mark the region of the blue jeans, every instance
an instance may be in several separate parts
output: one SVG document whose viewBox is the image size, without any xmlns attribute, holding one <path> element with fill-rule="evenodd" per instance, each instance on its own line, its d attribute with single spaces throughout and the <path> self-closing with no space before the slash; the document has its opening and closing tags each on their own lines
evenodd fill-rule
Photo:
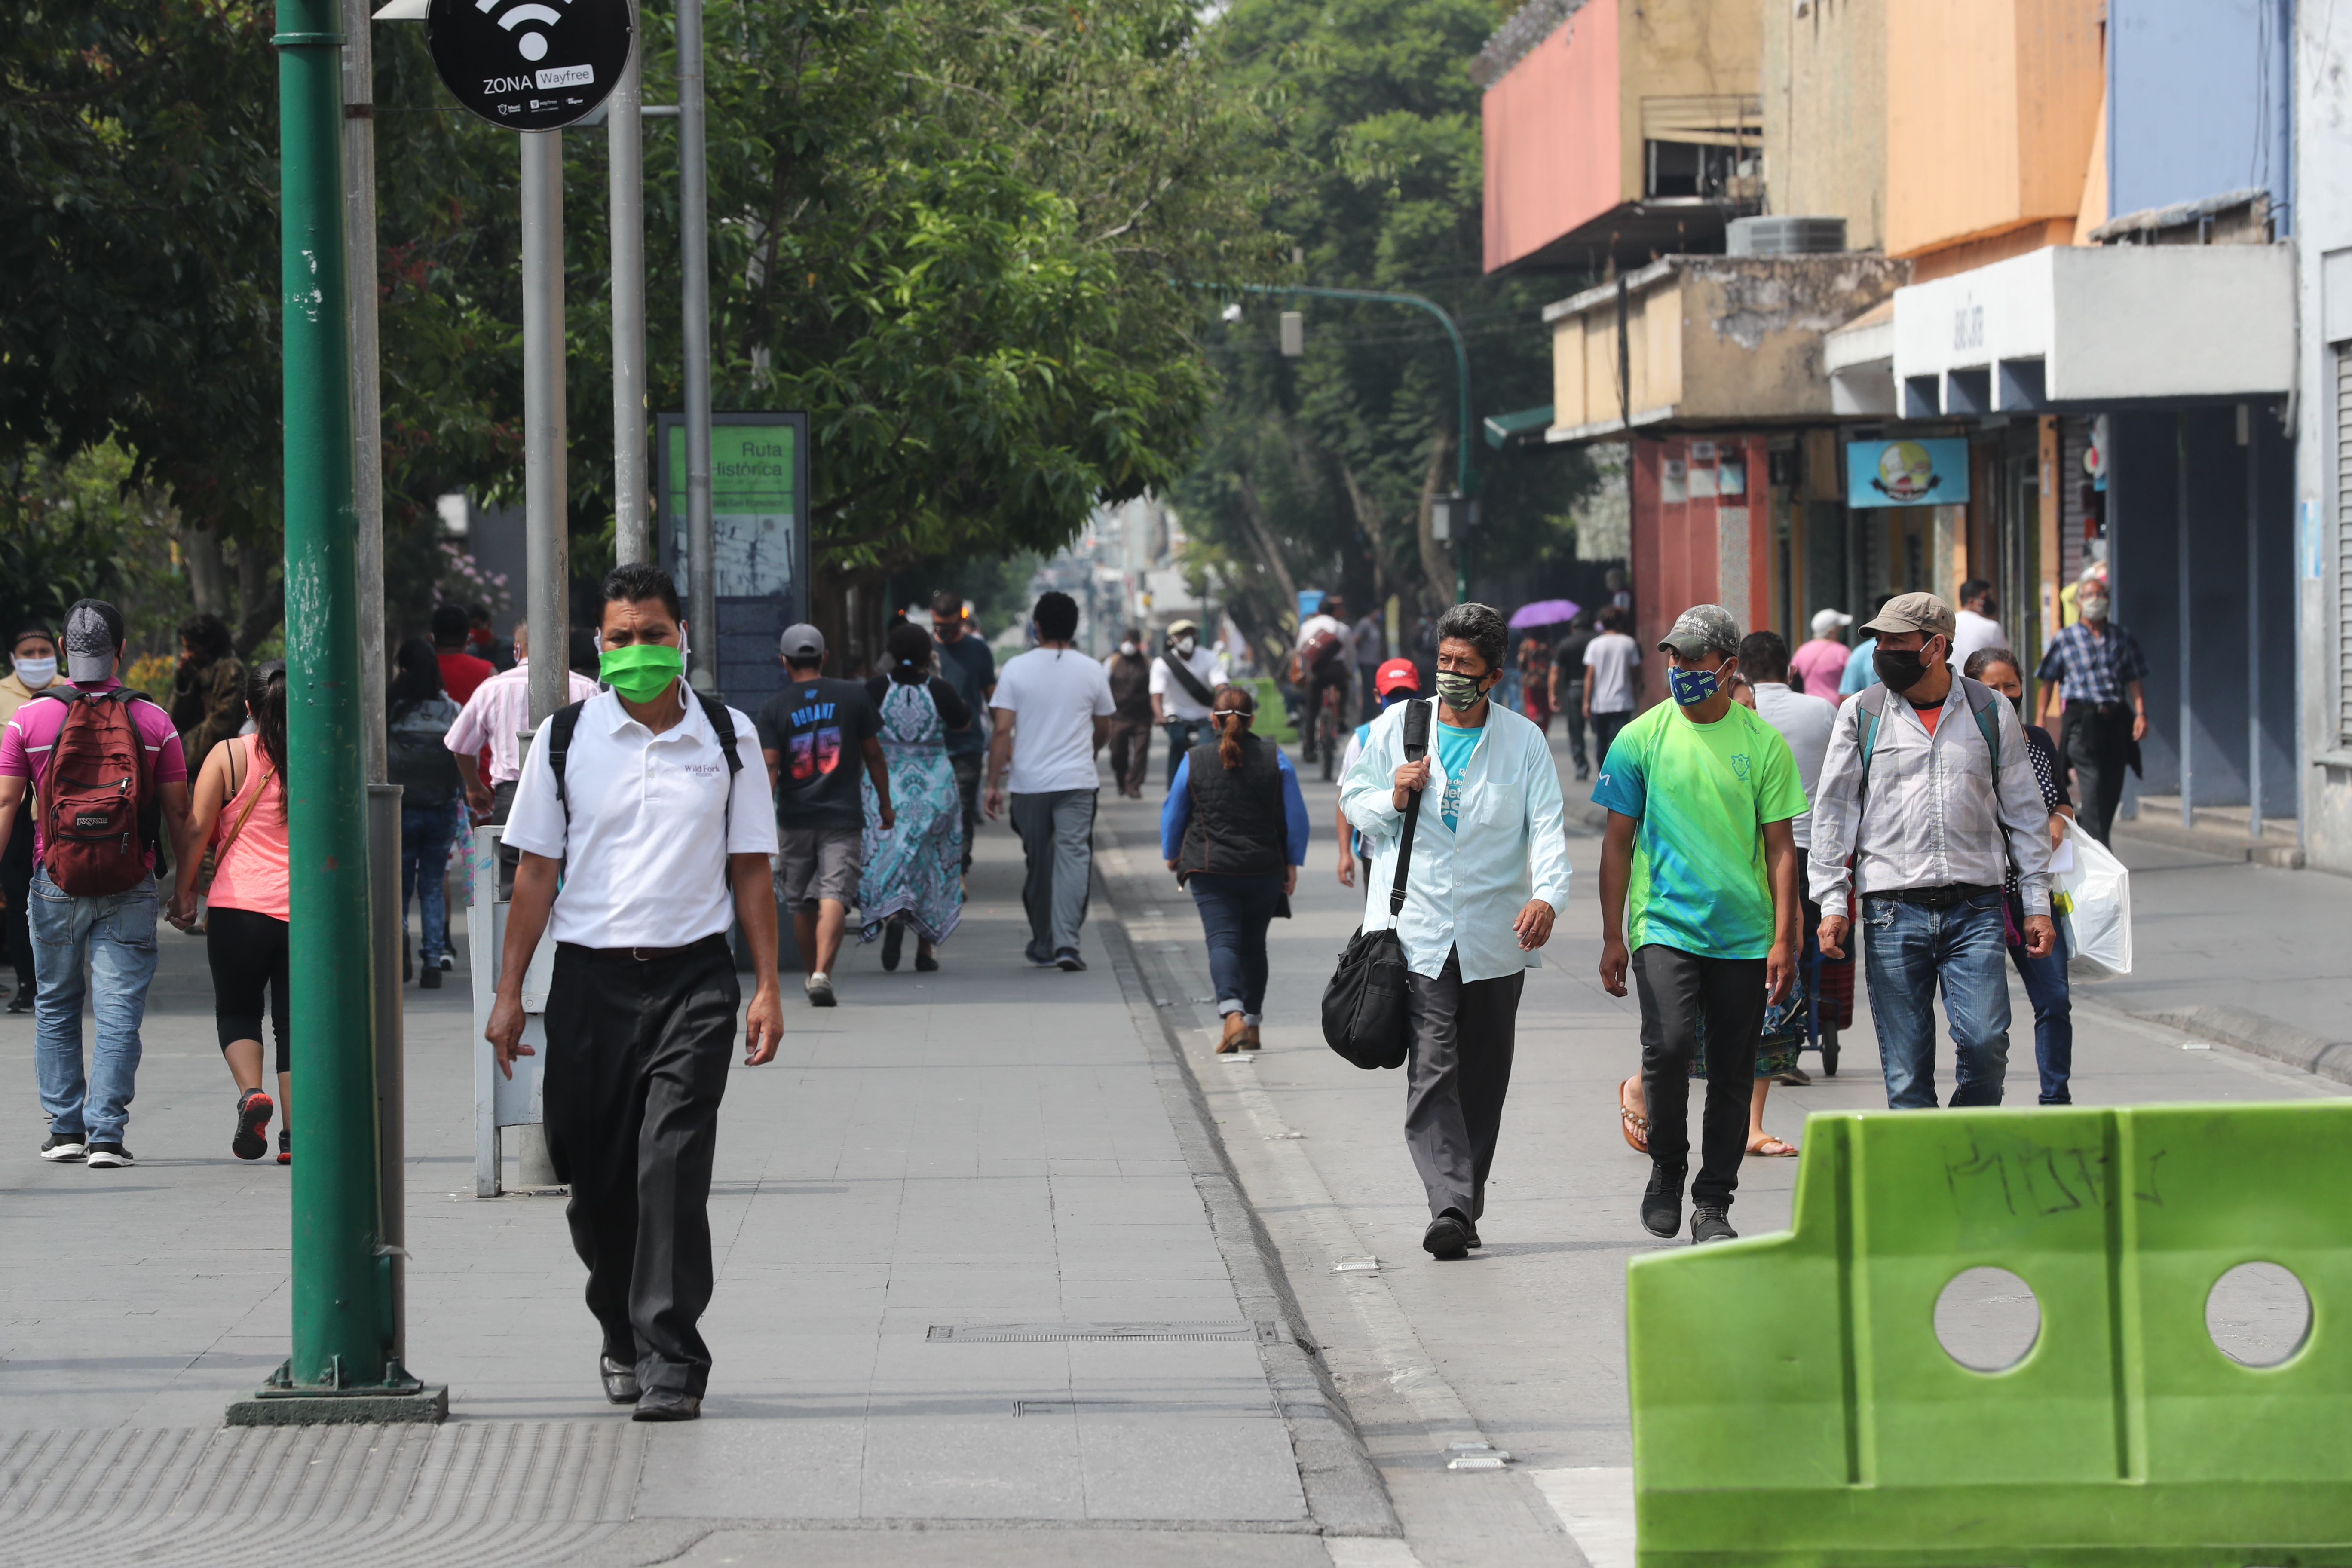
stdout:
<svg viewBox="0 0 2352 1568">
<path fill-rule="evenodd" d="M 1168 738 L 1169 749 L 1166 769 L 1168 784 L 1172 786 L 1177 769 L 1187 752 L 1196 744 L 1213 736 L 1213 727 L 1208 720 L 1187 720 L 1171 717 L 1162 721 L 1162 727 Z"/>
<path fill-rule="evenodd" d="M 401 857 L 404 930 L 412 899 L 421 905 L 422 936 L 421 963 L 436 966 L 443 957 L 454 954 L 449 940 L 446 892 L 446 876 L 450 846 L 458 830 L 462 799 L 438 805 L 403 807 Z"/>
<path fill-rule="evenodd" d="M 1283 898 L 1284 874 L 1225 875 L 1196 873 L 1186 879 L 1202 923 L 1220 1017 L 1239 1011 L 1249 1025 L 1260 1024 L 1268 976 L 1267 931 Z"/>
<path fill-rule="evenodd" d="M 1865 973 L 1891 1109 L 1936 1108 L 1934 996 L 1940 982 L 1956 1053 L 1952 1108 L 2000 1104 L 2011 1016 L 2003 959 L 2006 940 L 2000 892 L 1995 890 L 1945 909 L 1932 909 L 1872 896 L 1861 900 Z"/>
<path fill-rule="evenodd" d="M 2061 925 L 2051 952 L 2041 958 L 2031 957 L 2021 944 L 2008 949 L 2034 1012 L 2035 1052 L 2040 1079 L 2040 1103 L 2046 1105 L 2072 1104 L 2069 1086 L 2073 1037 L 2065 929 Z"/>
<path fill-rule="evenodd" d="M 55 887 L 45 868 L 37 870 L 29 889 L 28 910 L 36 971 L 35 1030 L 38 1094 L 52 1132 L 60 1138 L 118 1143 L 122 1141 L 142 1049 L 141 1032 L 149 989 L 158 963 L 159 893 L 152 878 L 121 894 L 76 898 Z M 86 997 L 95 1012 L 96 1037 L 86 1078 L 83 1061 L 81 1016 Z"/>
</svg>

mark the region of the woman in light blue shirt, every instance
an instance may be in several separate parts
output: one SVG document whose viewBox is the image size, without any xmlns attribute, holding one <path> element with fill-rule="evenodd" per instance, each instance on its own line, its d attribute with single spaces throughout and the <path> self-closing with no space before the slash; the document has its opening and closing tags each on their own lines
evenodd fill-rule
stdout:
<svg viewBox="0 0 2352 1568">
<path fill-rule="evenodd" d="M 1477 1231 L 1513 1057 L 1517 1011 L 1527 969 L 1537 965 L 1570 879 L 1557 771 L 1544 736 L 1532 722 L 1488 700 L 1501 676 L 1508 641 L 1505 620 L 1489 605 L 1464 603 L 1447 611 L 1438 623 L 1437 701 L 1429 755 L 1409 763 L 1402 754 L 1407 704 L 1390 709 L 1372 723 L 1360 756 L 1341 783 L 1341 807 L 1372 854 L 1364 925 L 1395 925 L 1410 973 L 1407 1143 L 1424 1185 L 1433 1218 L 1423 1245 L 1438 1258 L 1458 1258 L 1481 1242 Z M 1421 795 L 1402 911 L 1391 921 L 1388 912 L 1407 803 Z"/>
</svg>

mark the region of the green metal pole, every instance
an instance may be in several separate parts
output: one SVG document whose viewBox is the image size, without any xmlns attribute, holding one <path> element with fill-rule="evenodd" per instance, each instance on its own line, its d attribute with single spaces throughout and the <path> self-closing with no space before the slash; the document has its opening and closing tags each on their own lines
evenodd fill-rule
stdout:
<svg viewBox="0 0 2352 1568">
<path fill-rule="evenodd" d="M 292 1071 L 301 1089 L 301 1141 L 293 1170 L 293 1331 L 289 1378 L 296 1389 L 383 1384 L 390 1370 L 388 1306 L 379 1258 L 368 850 L 362 744 L 356 510 L 343 204 L 341 15 L 339 0 L 278 0 L 281 136 L 286 650 L 288 658 Z"/>
</svg>

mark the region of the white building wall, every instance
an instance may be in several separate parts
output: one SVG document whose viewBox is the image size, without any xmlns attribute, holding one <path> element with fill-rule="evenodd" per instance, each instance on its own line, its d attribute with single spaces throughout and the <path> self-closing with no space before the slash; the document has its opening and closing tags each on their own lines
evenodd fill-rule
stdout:
<svg viewBox="0 0 2352 1568">
<path fill-rule="evenodd" d="M 2300 816 L 2308 864 L 2352 873 L 2352 755 L 2342 743 L 2339 704 L 2340 587 L 2348 565 L 2339 546 L 2340 507 L 2336 351 L 2331 333 L 2352 342 L 2352 29 L 2327 27 L 2330 7 L 2296 6 L 2295 149 L 2292 220 L 2296 254 L 2299 327 L 2296 453 Z"/>
</svg>

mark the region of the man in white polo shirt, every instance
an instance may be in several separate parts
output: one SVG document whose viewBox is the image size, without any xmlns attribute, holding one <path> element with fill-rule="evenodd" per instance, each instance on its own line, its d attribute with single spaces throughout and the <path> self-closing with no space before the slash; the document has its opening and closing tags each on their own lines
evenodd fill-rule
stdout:
<svg viewBox="0 0 2352 1568">
<path fill-rule="evenodd" d="M 711 1361 L 696 1326 L 714 1287 L 707 1205 L 717 1125 L 741 996 L 727 933 L 739 919 L 755 963 L 756 989 L 747 1017 L 746 1066 L 770 1061 L 782 1034 L 770 862 L 778 840 L 756 756 L 749 785 L 741 784 L 743 753 L 757 744 L 750 717 L 693 692 L 683 678 L 686 633 L 673 581 L 650 564 L 617 567 L 604 582 L 600 673 L 609 689 L 554 715 L 543 727 L 524 763 L 504 837 L 520 853 L 504 942 L 499 984 L 486 1034 L 506 1075 L 523 1045 L 522 980 L 544 931 L 557 942 L 547 1008 L 543 1090 L 549 1152 L 571 1192 L 567 1216 L 576 1251 L 590 1270 L 586 1299 L 604 1332 L 600 1372 L 607 1398 L 647 1422 L 697 1418 Z"/>
</svg>

